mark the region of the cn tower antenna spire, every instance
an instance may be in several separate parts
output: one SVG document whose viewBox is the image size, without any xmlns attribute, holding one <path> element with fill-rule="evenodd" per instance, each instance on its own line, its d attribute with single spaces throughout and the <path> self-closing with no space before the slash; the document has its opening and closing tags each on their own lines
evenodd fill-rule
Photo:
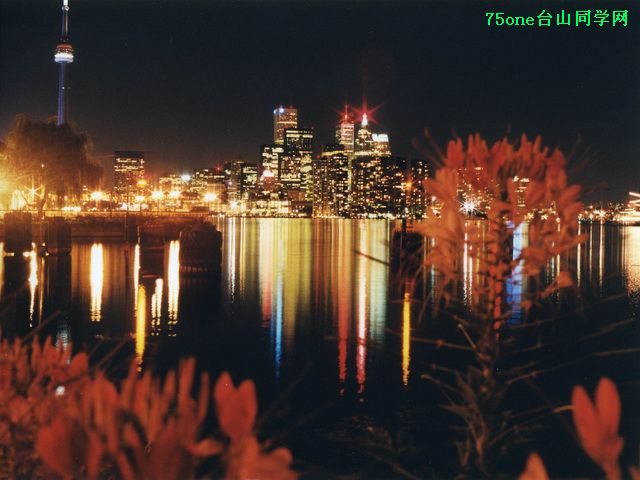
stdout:
<svg viewBox="0 0 640 480">
<path fill-rule="evenodd" d="M 69 40 L 69 0 L 63 0 L 62 7 L 62 24 L 60 41 L 56 47 L 54 54 L 54 60 L 59 66 L 58 106 L 57 113 L 57 124 L 61 125 L 68 122 L 68 92 L 69 88 L 67 74 L 67 64 L 74 62 L 74 52 L 71 44 Z"/>
</svg>

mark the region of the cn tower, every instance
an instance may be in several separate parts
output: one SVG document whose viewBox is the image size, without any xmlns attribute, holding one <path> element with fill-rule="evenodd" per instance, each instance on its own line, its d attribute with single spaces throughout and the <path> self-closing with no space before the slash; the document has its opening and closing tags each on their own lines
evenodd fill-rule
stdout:
<svg viewBox="0 0 640 480">
<path fill-rule="evenodd" d="M 59 66 L 58 106 L 57 111 L 57 124 L 61 125 L 68 122 L 68 94 L 67 65 L 73 62 L 74 58 L 73 50 L 68 37 L 69 15 L 69 7 L 68 0 L 63 0 L 62 11 L 62 30 L 60 40 L 54 51 L 54 60 Z"/>
</svg>

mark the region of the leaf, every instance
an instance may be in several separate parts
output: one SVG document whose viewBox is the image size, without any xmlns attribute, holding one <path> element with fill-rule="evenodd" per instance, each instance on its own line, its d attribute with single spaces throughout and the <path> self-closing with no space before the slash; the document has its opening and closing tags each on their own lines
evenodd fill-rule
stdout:
<svg viewBox="0 0 640 480">
<path fill-rule="evenodd" d="M 518 478 L 518 480 L 548 480 L 549 478 L 543 462 L 539 455 L 535 452 L 530 454 L 527 460 L 526 464 L 525 469 L 522 474 Z"/>
</svg>

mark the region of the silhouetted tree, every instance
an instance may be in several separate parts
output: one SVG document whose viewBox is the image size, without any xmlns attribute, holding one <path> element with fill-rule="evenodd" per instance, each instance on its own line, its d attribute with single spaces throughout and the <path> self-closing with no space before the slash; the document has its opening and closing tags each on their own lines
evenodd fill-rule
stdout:
<svg viewBox="0 0 640 480">
<path fill-rule="evenodd" d="M 91 144 L 87 134 L 76 132 L 69 124 L 57 125 L 54 120 L 42 121 L 34 121 L 23 115 L 17 115 L 13 129 L 6 138 L 6 166 L 19 188 L 36 188 L 35 203 L 40 217 L 51 194 L 60 199 L 67 197 L 75 198 L 81 193 L 83 185 L 90 187 L 96 186 L 102 174 L 102 168 L 92 162 L 89 155 Z"/>
</svg>

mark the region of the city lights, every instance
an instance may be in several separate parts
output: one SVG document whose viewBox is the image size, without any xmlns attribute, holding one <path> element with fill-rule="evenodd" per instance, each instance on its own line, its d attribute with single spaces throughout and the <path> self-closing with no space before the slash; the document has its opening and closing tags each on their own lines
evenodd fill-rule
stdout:
<svg viewBox="0 0 640 480">
<path fill-rule="evenodd" d="M 156 190 L 154 190 L 151 195 L 151 198 L 156 201 L 162 199 L 164 195 L 162 191 Z"/>
<path fill-rule="evenodd" d="M 461 211 L 468 215 L 472 214 L 476 209 L 478 205 L 477 204 L 474 200 L 468 199 L 462 203 L 461 207 Z"/>
<path fill-rule="evenodd" d="M 90 196 L 91 200 L 96 201 L 100 201 L 104 199 L 104 193 L 100 191 L 93 191 Z"/>
</svg>

